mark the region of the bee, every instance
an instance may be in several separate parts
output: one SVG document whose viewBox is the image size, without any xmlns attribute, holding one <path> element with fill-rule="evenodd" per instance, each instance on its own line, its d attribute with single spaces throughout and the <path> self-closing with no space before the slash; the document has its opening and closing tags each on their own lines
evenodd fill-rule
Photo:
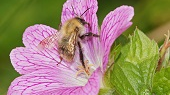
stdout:
<svg viewBox="0 0 170 95">
<path fill-rule="evenodd" d="M 46 38 L 39 43 L 38 47 L 43 48 L 47 48 L 55 46 L 57 46 L 59 54 L 60 54 L 60 63 L 63 59 L 64 60 L 68 62 L 72 62 L 73 61 L 76 49 L 76 46 L 78 46 L 79 50 L 80 61 L 82 65 L 82 66 L 79 67 L 80 70 L 78 71 L 77 75 L 81 73 L 81 72 L 85 72 L 88 76 L 89 74 L 89 69 L 90 65 L 88 65 L 88 61 L 85 62 L 84 59 L 83 53 L 81 45 L 80 40 L 82 40 L 87 37 L 99 37 L 99 35 L 95 34 L 94 34 L 91 32 L 84 33 L 86 26 L 85 28 L 86 23 L 90 28 L 90 24 L 87 22 L 81 17 L 86 11 L 90 9 L 89 7 L 81 16 L 76 16 L 76 17 L 69 19 L 64 23 L 63 24 L 58 32 Z M 83 33 L 85 34 L 82 34 Z"/>
</svg>

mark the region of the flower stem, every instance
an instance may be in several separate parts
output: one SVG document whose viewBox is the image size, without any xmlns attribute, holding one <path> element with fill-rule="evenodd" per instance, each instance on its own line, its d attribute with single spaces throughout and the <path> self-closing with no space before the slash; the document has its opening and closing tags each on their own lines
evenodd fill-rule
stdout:
<svg viewBox="0 0 170 95">
<path fill-rule="evenodd" d="M 163 45 L 160 49 L 159 51 L 160 53 L 160 58 L 158 62 L 158 67 L 157 65 L 156 71 L 160 71 L 160 70 L 163 66 L 163 62 L 165 58 L 165 53 L 166 55 L 167 50 L 170 46 L 170 42 L 169 37 L 170 39 L 169 30 L 167 35 L 165 35 L 166 38 Z"/>
</svg>

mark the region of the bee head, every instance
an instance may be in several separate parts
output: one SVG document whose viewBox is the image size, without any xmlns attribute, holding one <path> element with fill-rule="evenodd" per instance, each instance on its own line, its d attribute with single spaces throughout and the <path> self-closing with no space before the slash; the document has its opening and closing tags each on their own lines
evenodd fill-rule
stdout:
<svg viewBox="0 0 170 95">
<path fill-rule="evenodd" d="M 91 8 L 87 8 L 79 17 L 79 15 L 75 13 L 73 6 L 71 6 L 73 10 L 74 14 L 76 14 L 75 20 L 76 18 L 82 25 L 89 24 L 81 17 Z"/>
<path fill-rule="evenodd" d="M 75 19 L 76 19 L 83 25 L 88 24 L 83 18 L 79 17 L 75 17 Z"/>
</svg>

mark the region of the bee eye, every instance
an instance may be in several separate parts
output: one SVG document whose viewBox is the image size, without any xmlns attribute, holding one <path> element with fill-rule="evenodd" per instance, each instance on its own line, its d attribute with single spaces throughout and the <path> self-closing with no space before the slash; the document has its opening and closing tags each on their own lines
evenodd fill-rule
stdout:
<svg viewBox="0 0 170 95">
<path fill-rule="evenodd" d="M 80 23 L 84 25 L 88 23 L 82 18 L 78 17 L 76 19 L 80 21 Z"/>
<path fill-rule="evenodd" d="M 80 21 L 83 25 L 87 23 L 86 22 L 85 20 L 80 18 Z"/>
<path fill-rule="evenodd" d="M 82 21 L 80 22 L 85 22 L 85 20 L 83 19 L 79 19 Z"/>
</svg>

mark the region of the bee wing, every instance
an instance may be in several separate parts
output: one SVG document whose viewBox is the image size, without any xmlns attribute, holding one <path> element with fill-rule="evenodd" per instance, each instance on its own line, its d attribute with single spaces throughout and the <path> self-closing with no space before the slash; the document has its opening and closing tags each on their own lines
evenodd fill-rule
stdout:
<svg viewBox="0 0 170 95">
<path fill-rule="evenodd" d="M 63 59 L 69 62 L 71 62 L 73 59 L 75 54 L 77 39 L 77 32 L 72 32 L 70 36 L 68 38 L 67 42 L 61 43 L 61 45 L 59 45 L 59 50 L 61 55 Z"/>
<path fill-rule="evenodd" d="M 57 45 L 57 42 L 59 38 L 58 33 L 56 33 L 46 38 L 39 43 L 37 47 L 39 50 L 42 50 L 46 48 L 51 48 Z"/>
</svg>

